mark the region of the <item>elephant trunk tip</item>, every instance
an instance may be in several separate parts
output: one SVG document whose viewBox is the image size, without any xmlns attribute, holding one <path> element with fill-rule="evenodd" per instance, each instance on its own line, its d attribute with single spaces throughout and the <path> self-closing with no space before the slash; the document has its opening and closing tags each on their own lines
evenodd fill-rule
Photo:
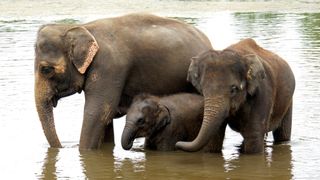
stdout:
<svg viewBox="0 0 320 180">
<path fill-rule="evenodd" d="M 126 124 L 123 130 L 123 132 L 121 138 L 121 144 L 123 149 L 126 150 L 130 150 L 132 148 L 133 144 L 134 141 L 137 136 L 138 131 L 137 127 L 130 123 L 126 122 Z"/>
<path fill-rule="evenodd" d="M 55 144 L 49 145 L 53 148 L 62 148 L 62 146 L 60 142 L 58 142 Z"/>
<path fill-rule="evenodd" d="M 121 143 L 123 149 L 126 150 L 130 150 L 132 148 L 133 144 L 134 138 L 133 136 L 129 136 L 128 138 L 128 136 L 123 134 L 122 136 Z"/>
<path fill-rule="evenodd" d="M 52 132 L 52 130 L 50 131 L 45 128 L 46 125 L 44 125 L 44 132 L 46 136 L 47 140 L 48 141 L 51 148 L 62 148 L 61 142 L 60 141 L 56 133 L 54 132 L 56 131 Z"/>
<path fill-rule="evenodd" d="M 122 148 L 125 150 L 130 150 L 132 148 L 133 144 L 133 142 L 129 142 L 131 143 L 123 144 L 122 142 Z"/>
<path fill-rule="evenodd" d="M 179 149 L 184 150 L 182 151 L 193 152 L 200 150 L 202 148 L 201 146 L 195 147 L 197 146 L 194 146 L 192 142 L 188 142 L 178 141 L 175 145 L 176 148 Z"/>
</svg>

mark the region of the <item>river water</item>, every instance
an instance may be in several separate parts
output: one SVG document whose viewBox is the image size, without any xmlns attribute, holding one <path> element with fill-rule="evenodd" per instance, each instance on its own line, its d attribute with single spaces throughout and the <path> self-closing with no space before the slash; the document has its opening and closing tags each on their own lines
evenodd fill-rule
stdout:
<svg viewBox="0 0 320 180">
<path fill-rule="evenodd" d="M 146 1 L 139 0 L 135 1 L 105 1 L 101 0 L 91 1 L 78 0 L 62 1 L 3 0 L 0 3 L 0 137 L 2 143 L 0 151 L 0 179 L 201 179 L 320 179 L 320 130 L 320 57 L 320 1 L 251 1 L 247 2 L 239 1 L 182 1 L 168 0 L 158 1 L 154 0 Z M 265 153 L 258 155 L 243 155 L 238 153 L 238 147 L 241 143 L 242 139 L 239 134 L 227 129 L 223 153 L 219 154 L 187 153 L 179 151 L 175 152 L 167 152 L 147 151 L 142 148 L 143 139 L 138 139 L 134 144 L 134 150 L 126 151 L 121 148 L 120 138 L 124 122 L 123 118 L 114 120 L 115 130 L 115 144 L 105 144 L 100 150 L 92 151 L 79 151 L 78 144 L 82 120 L 84 100 L 83 94 L 71 96 L 60 100 L 58 107 L 54 110 L 57 132 L 64 148 L 58 149 L 49 148 L 36 113 L 33 95 L 33 76 L 34 44 L 37 30 L 42 24 L 53 23 L 80 23 L 104 17 L 110 17 L 137 11 L 145 11 L 164 16 L 180 19 L 197 27 L 207 34 L 216 49 L 222 49 L 244 38 L 250 37 L 255 39 L 261 46 L 275 52 L 288 61 L 296 77 L 296 88 L 294 99 L 292 141 L 279 145 L 273 145 L 271 133 L 266 140 Z"/>
</svg>

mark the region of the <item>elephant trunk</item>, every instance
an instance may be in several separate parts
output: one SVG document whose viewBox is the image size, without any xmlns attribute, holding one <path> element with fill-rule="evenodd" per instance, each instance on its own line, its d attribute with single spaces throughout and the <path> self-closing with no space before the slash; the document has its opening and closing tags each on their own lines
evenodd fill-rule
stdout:
<svg viewBox="0 0 320 180">
<path fill-rule="evenodd" d="M 181 141 L 176 143 L 176 147 L 185 151 L 187 151 L 192 152 L 197 151 L 204 147 L 209 141 L 213 134 L 213 133 L 217 133 L 226 115 L 227 109 L 226 102 L 223 97 L 216 97 L 212 98 L 208 97 L 205 97 L 205 102 L 204 100 L 205 105 L 204 110 L 204 116 L 201 128 L 196 138 L 191 142 L 183 142 Z"/>
<path fill-rule="evenodd" d="M 54 121 L 53 110 L 52 98 L 50 98 L 50 94 L 52 94 L 50 90 L 48 85 L 44 82 L 39 82 L 37 78 L 36 77 L 35 94 L 35 98 L 36 106 L 39 118 L 41 122 L 44 133 L 51 147 L 56 148 L 60 148 L 62 147 L 56 132 Z"/>
<path fill-rule="evenodd" d="M 121 139 L 121 144 L 123 148 L 123 149 L 128 150 L 132 148 L 134 139 L 135 139 L 137 131 L 137 127 L 134 126 L 136 125 L 126 122 L 126 124 L 123 131 Z"/>
</svg>

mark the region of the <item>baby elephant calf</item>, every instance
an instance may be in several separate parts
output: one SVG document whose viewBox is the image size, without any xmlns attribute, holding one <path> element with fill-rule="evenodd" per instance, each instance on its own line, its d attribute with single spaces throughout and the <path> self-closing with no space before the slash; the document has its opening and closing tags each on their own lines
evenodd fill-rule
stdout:
<svg viewBox="0 0 320 180">
<path fill-rule="evenodd" d="M 135 97 L 131 106 L 128 110 L 126 118 L 126 124 L 122 134 L 121 144 L 124 149 L 128 150 L 132 147 L 134 139 L 140 137 L 145 137 L 145 149 L 167 151 L 176 150 L 175 145 L 177 141 L 183 141 L 193 140 L 199 132 L 202 123 L 204 106 L 203 97 L 199 95 L 195 94 L 182 93 L 163 97 L 159 97 L 151 95 L 142 94 Z M 214 151 L 214 149 L 210 149 L 210 142 L 202 149 L 205 151 Z"/>
</svg>

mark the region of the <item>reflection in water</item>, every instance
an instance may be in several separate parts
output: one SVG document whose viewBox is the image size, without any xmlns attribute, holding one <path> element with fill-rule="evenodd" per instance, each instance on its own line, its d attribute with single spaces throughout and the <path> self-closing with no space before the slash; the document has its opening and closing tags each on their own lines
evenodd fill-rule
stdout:
<svg viewBox="0 0 320 180">
<path fill-rule="evenodd" d="M 110 146 L 103 146 L 103 148 L 98 150 L 92 151 L 80 151 L 80 159 L 83 170 L 83 172 L 87 178 L 92 179 L 99 177 L 114 177 L 113 166 L 113 162 L 114 162 L 112 154 L 112 147 Z"/>
<path fill-rule="evenodd" d="M 59 152 L 59 149 L 52 148 L 48 148 L 46 156 L 43 162 L 44 162 L 42 169 L 42 173 L 40 178 L 45 179 L 57 179 L 56 172 L 56 162 L 58 161 L 57 156 Z"/>
<path fill-rule="evenodd" d="M 290 179 L 293 177 L 292 172 L 292 158 L 290 146 L 285 144 L 274 146 L 270 142 L 270 146 L 267 146 L 264 155 L 235 155 L 227 159 L 220 154 L 201 153 L 169 152 L 145 151 L 147 152 L 127 151 L 118 149 L 112 145 L 105 144 L 102 149 L 94 151 L 80 151 L 80 161 L 82 172 L 70 174 L 64 171 L 71 172 L 67 165 L 59 164 L 62 150 L 49 148 L 43 162 L 42 173 L 37 177 L 43 179 L 78 178 L 85 177 L 89 179 L 108 178 L 141 179 L 141 178 L 148 179 L 175 179 L 179 178 L 182 179 L 217 178 L 232 179 L 240 177 L 246 179 L 274 178 L 277 179 Z M 73 154 L 77 149 L 77 147 L 72 150 Z"/>
<path fill-rule="evenodd" d="M 242 155 L 238 158 L 230 160 L 231 161 L 225 160 L 225 166 L 229 167 L 229 169 L 226 169 L 227 177 L 232 178 L 242 177 L 245 179 L 261 179 L 265 178 L 284 179 L 290 179 L 293 177 L 292 172 L 292 165 L 291 163 L 292 159 L 291 150 L 289 145 L 279 145 L 275 146 L 267 146 L 265 152 L 264 156 L 258 155 Z"/>
<path fill-rule="evenodd" d="M 126 151 L 121 148 L 123 147 L 116 146 L 114 149 L 113 153 L 114 159 L 114 169 L 115 171 L 120 173 L 124 166 L 128 165 L 132 165 L 132 171 L 135 172 L 140 172 L 145 171 L 145 163 L 146 159 L 145 154 L 143 151 Z"/>
</svg>

